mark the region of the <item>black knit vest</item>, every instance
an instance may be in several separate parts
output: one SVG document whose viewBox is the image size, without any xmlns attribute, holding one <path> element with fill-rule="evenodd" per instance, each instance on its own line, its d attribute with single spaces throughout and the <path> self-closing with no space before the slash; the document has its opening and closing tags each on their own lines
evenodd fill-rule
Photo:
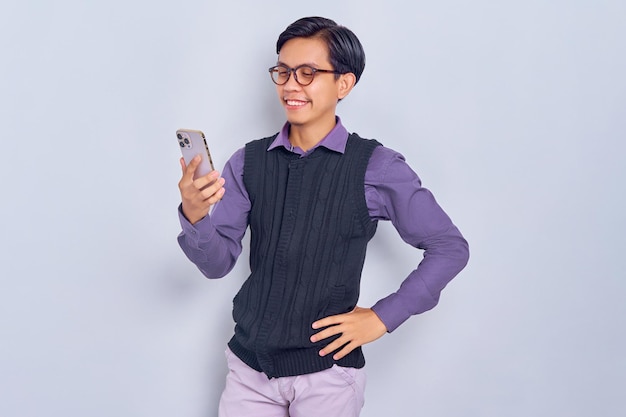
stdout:
<svg viewBox="0 0 626 417">
<path fill-rule="evenodd" d="M 360 281 L 368 241 L 374 236 L 377 224 L 369 216 L 364 193 L 364 176 L 371 154 L 379 142 L 363 139 L 352 133 L 348 139 L 344 155 L 321 146 L 303 158 L 280 147 L 267 151 L 275 136 L 251 142 L 245 148 L 244 181 L 251 203 L 250 222 L 250 260 L 251 274 L 233 300 L 233 317 L 236 323 L 235 334 L 229 343 L 231 350 L 246 364 L 270 377 L 300 375 L 324 370 L 336 363 L 341 366 L 360 368 L 366 364 L 361 349 L 356 349 L 339 361 L 334 361 L 331 354 L 321 358 L 318 353 L 330 340 L 311 343 L 310 338 L 315 332 L 311 326 L 313 322 L 326 316 L 349 312 L 355 307 L 359 296 Z"/>
</svg>

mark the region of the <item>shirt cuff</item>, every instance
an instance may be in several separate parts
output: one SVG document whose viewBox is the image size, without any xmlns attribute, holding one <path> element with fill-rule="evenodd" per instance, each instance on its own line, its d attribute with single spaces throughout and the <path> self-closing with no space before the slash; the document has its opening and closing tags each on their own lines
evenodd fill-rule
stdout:
<svg viewBox="0 0 626 417">
<path fill-rule="evenodd" d="M 393 294 L 377 302 L 372 308 L 372 309 L 378 316 L 385 325 L 388 333 L 392 332 L 411 316 L 409 315 L 403 314 L 399 309 L 394 306 L 394 298 L 395 294 Z"/>
<path fill-rule="evenodd" d="M 209 215 L 206 216 L 194 224 L 191 224 L 182 212 L 182 204 L 180 204 L 178 208 L 179 219 L 182 229 L 182 234 L 186 237 L 188 242 L 193 243 L 197 248 L 200 242 L 210 240 L 213 235 L 216 231 Z"/>
</svg>

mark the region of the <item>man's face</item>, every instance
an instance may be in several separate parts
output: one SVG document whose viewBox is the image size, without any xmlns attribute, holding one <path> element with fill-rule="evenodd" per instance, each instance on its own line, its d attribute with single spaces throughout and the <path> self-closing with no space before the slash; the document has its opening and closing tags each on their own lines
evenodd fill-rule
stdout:
<svg viewBox="0 0 626 417">
<path fill-rule="evenodd" d="M 328 73 L 316 73 L 313 82 L 307 86 L 303 86 L 297 83 L 292 72 L 290 77 L 286 84 L 276 86 L 279 98 L 286 112 L 287 119 L 293 126 L 314 127 L 318 124 L 334 124 L 335 118 L 335 112 L 338 100 L 346 95 L 341 86 L 341 78 L 337 81 L 334 74 Z M 294 38 L 284 44 L 279 54 L 278 63 L 293 68 L 305 64 L 317 69 L 334 70 L 330 64 L 326 45 L 322 40 L 315 38 Z"/>
</svg>

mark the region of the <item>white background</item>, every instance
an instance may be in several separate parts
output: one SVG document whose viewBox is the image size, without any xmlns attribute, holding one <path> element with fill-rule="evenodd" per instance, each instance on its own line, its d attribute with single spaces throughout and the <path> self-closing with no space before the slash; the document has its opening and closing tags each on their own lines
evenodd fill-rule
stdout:
<svg viewBox="0 0 626 417">
<path fill-rule="evenodd" d="M 233 272 L 224 280 L 208 281 L 186 259 L 176 244 L 179 166 L 175 129 L 182 127 L 205 130 L 218 167 L 245 142 L 277 132 L 285 120 L 266 69 L 275 62 L 275 38 L 289 23 L 305 15 L 323 15 L 349 27 L 361 38 L 368 60 L 363 79 L 337 110 L 348 128 L 402 152 L 470 242 L 471 263 L 444 291 L 439 306 L 365 348 L 369 379 L 363 416 L 495 417 L 626 416 L 623 394 L 626 383 L 626 286 L 624 278 L 626 91 L 626 3 L 617 0 L 435 1 L 258 1 L 240 2 L 116 0 L 100 1 L 5 1 L 0 5 L 0 117 L 2 134 L 0 232 L 0 414 L 4 417 L 65 416 L 214 416 L 226 369 L 222 352 L 232 333 L 231 300 L 247 273 L 246 252 Z M 422 256 L 404 245 L 389 224 L 381 224 L 368 253 L 360 305 L 368 306 L 394 290 Z"/>
</svg>

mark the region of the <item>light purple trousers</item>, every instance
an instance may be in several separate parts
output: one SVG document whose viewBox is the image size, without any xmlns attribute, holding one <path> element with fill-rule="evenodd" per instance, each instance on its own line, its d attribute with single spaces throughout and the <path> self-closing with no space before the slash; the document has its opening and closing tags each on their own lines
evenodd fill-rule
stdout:
<svg viewBox="0 0 626 417">
<path fill-rule="evenodd" d="M 331 368 L 320 372 L 297 376 L 268 379 L 266 375 L 249 367 L 227 348 L 226 355 L 229 370 L 226 380 L 226 384 L 219 403 L 219 417 L 358 417 L 363 406 L 366 378 L 365 369 L 345 368 L 335 365 Z"/>
</svg>

